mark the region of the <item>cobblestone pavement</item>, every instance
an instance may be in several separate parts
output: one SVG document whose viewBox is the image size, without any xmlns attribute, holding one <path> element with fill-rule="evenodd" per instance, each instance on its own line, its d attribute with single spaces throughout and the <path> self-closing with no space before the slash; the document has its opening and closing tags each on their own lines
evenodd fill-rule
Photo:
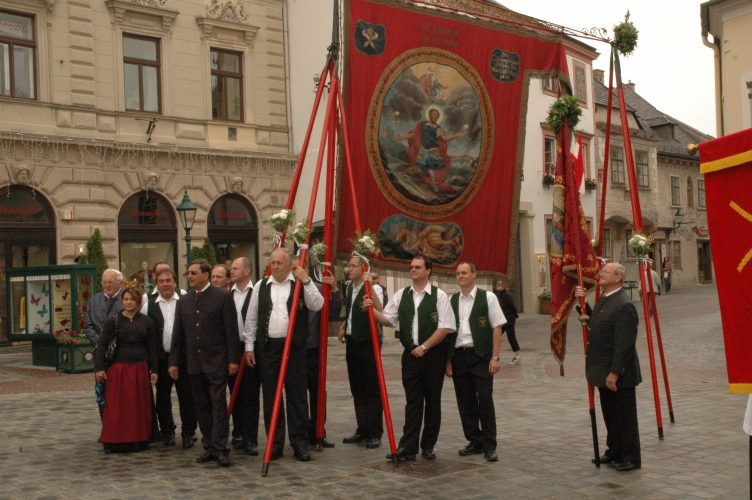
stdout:
<svg viewBox="0 0 752 500">
<path fill-rule="evenodd" d="M 395 467 L 383 459 L 389 445 L 373 451 L 340 442 L 355 429 L 342 346 L 334 338 L 330 340 L 328 435 L 337 448 L 314 454 L 312 463 L 296 462 L 288 446 L 282 459 L 272 463 L 268 477 L 261 477 L 261 459 L 234 454 L 235 466 L 227 469 L 193 463 L 199 451 L 153 445 L 149 451 L 135 454 L 105 455 L 97 443 L 99 420 L 92 392 L 92 374 L 69 375 L 32 367 L 29 349 L 8 348 L 0 352 L 0 498 L 215 498 L 224 497 L 247 498 L 419 498 L 748 498 L 748 437 L 740 430 L 747 397 L 727 394 L 723 345 L 714 286 L 680 287 L 658 299 L 676 423 L 669 424 L 663 385 L 659 382 L 666 439 L 658 440 L 645 336 L 638 343 L 645 382 L 637 389 L 643 461 L 641 470 L 622 474 L 606 466 L 597 469 L 591 464 L 592 450 L 580 330 L 574 315 L 570 322 L 566 376 L 561 377 L 548 347 L 547 317 L 525 314 L 518 322 L 518 336 L 523 347 L 521 366 L 506 366 L 510 356 L 507 342 L 503 340 L 503 368 L 495 383 L 500 462 L 487 464 L 481 456 L 461 458 L 456 451 L 466 444 L 461 431 L 452 384 L 448 379 L 443 392 L 443 422 L 435 462 L 418 461 Z M 402 431 L 404 399 L 399 377 L 399 344 L 387 334 L 383 356 L 397 439 Z M 602 453 L 605 447 L 605 430 L 597 410 Z"/>
</svg>

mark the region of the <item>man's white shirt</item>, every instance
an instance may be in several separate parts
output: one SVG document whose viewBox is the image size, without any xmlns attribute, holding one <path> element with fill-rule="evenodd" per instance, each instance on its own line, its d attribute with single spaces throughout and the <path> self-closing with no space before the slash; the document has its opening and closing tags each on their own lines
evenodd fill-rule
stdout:
<svg viewBox="0 0 752 500">
<path fill-rule="evenodd" d="M 442 290 L 437 287 L 437 302 L 438 324 L 437 328 L 446 328 L 453 332 L 456 328 L 455 317 L 447 294 Z M 415 312 L 412 328 L 412 336 L 414 345 L 418 345 L 418 308 L 426 294 L 431 294 L 432 287 L 429 282 L 422 292 L 417 292 L 412 286 L 408 287 L 412 290 L 412 296 Z M 397 291 L 384 309 L 383 314 L 392 326 L 396 326 L 398 322 L 398 310 L 404 291 L 408 286 Z M 401 330 L 410 327 L 407 325 L 400 325 Z"/>
<path fill-rule="evenodd" d="M 173 293 L 173 295 L 170 299 L 166 299 L 160 294 L 157 295 L 155 302 L 160 308 L 164 321 L 164 325 L 162 339 L 164 351 L 169 353 L 170 351 L 177 302 L 180 298 L 179 293 Z M 140 312 L 146 316 L 148 313 L 148 301 L 145 293 L 144 296 Z"/>
<path fill-rule="evenodd" d="M 469 319 L 478 291 L 477 285 L 470 292 L 466 297 L 460 290 L 458 299 L 459 327 L 455 347 L 468 347 L 473 345 L 472 335 L 469 323 Z M 486 298 L 488 309 L 488 319 L 492 328 L 503 326 L 507 321 L 503 314 L 497 298 L 494 293 L 486 292 Z"/>
<path fill-rule="evenodd" d="M 252 292 L 250 278 L 248 283 L 242 291 L 238 288 L 237 284 L 233 284 L 231 291 L 234 300 L 237 313 L 239 337 L 241 342 L 244 342 L 244 335 L 243 331 L 245 323 L 242 317 L 242 308 L 248 294 L 248 293 Z M 250 311 L 250 302 L 248 308 Z"/>
</svg>

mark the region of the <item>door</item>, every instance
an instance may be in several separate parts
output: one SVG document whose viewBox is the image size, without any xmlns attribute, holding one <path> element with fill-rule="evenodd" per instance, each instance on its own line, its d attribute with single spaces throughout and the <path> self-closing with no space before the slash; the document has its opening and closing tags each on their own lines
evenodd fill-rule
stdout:
<svg viewBox="0 0 752 500">
<path fill-rule="evenodd" d="M 710 250 L 710 243 L 707 241 L 699 241 L 697 246 L 698 266 L 698 279 L 700 283 L 708 283 L 712 282 L 712 266 Z"/>
</svg>

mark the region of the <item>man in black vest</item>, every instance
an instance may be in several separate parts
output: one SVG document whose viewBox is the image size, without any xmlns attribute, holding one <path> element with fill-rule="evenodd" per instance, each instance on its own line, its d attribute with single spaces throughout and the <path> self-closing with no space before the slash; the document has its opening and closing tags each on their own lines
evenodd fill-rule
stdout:
<svg viewBox="0 0 752 500">
<path fill-rule="evenodd" d="M 247 367 L 244 372 L 232 416 L 233 423 L 232 444 L 235 449 L 244 451 L 246 455 L 258 456 L 258 427 L 260 407 L 260 375 L 256 367 Z M 246 257 L 241 257 L 233 260 L 230 269 L 232 286 L 231 290 L 237 313 L 241 345 L 244 341 L 244 330 L 253 289 L 251 282 L 251 267 L 250 260 Z M 229 389 L 233 390 L 236 379 L 236 375 L 230 375 L 229 380 Z M 241 362 L 240 357 L 237 362 Z"/>
<path fill-rule="evenodd" d="M 237 316 L 234 302 L 228 291 L 212 286 L 209 281 L 211 266 L 204 258 L 192 262 L 188 269 L 188 279 L 191 289 L 177 304 L 171 349 L 169 359 L 169 376 L 178 381 L 180 360 L 185 356 L 187 360 L 187 374 L 190 380 L 199 426 L 203 436 L 204 454 L 197 458 L 198 464 L 216 460 L 220 466 L 226 467 L 232 465 L 226 445 L 229 432 L 226 397 L 228 375 L 234 375 L 238 369 L 237 360 L 241 358 Z"/>
<path fill-rule="evenodd" d="M 486 460 L 496 462 L 498 458 L 496 451 L 496 421 L 493 397 L 493 378 L 500 368 L 499 358 L 501 339 L 501 327 L 506 321 L 496 296 L 476 286 L 477 268 L 472 262 L 461 262 L 456 269 L 456 278 L 461 291 L 453 295 L 450 300 L 457 322 L 457 333 L 451 337 L 450 351 L 451 355 L 446 367 L 447 376 L 453 377 L 456 397 L 464 434 L 469 444 L 458 452 L 463 456 L 484 453 Z"/>
<path fill-rule="evenodd" d="M 346 343 L 346 360 L 350 387 L 354 405 L 357 427 L 354 434 L 343 439 L 343 443 L 363 443 L 366 448 L 372 449 L 380 447 L 383 432 L 382 405 L 367 308 L 363 307 L 363 301 L 365 297 L 364 276 L 360 257 L 353 255 L 348 262 L 348 273 L 350 281 L 347 285 L 345 295 L 346 321 L 342 326 L 338 336 L 340 342 Z M 373 285 L 372 296 L 377 309 L 381 309 L 384 299 L 381 286 Z"/>
<path fill-rule="evenodd" d="M 158 336 L 158 380 L 156 386 L 156 413 L 162 438 L 166 446 L 175 446 L 175 425 L 172 412 L 171 392 L 174 383 L 177 393 L 181 418 L 181 427 L 182 445 L 185 449 L 193 447 L 197 425 L 190 385 L 188 377 L 182 377 L 175 381 L 168 374 L 168 359 L 172 341 L 174 320 L 178 301 L 180 297 L 176 289 L 177 277 L 173 270 L 168 267 L 159 268 L 155 278 L 155 289 L 158 295 L 145 294 L 141 311 L 152 319 L 156 328 Z M 184 359 L 180 366 L 185 369 Z"/>
<path fill-rule="evenodd" d="M 247 363 L 252 367 L 258 363 L 262 381 L 265 425 L 268 434 L 285 340 L 287 334 L 294 289 L 296 280 L 303 283 L 299 301 L 285 382 L 285 395 L 288 428 L 295 457 L 302 462 L 311 460 L 308 442 L 308 407 L 306 397 L 307 376 L 306 371 L 306 343 L 310 310 L 320 311 L 325 301 L 303 267 L 293 266 L 291 254 L 285 248 L 276 248 L 270 256 L 271 275 L 259 281 L 254 288 L 244 335 Z M 285 410 L 281 406 L 275 435 L 266 437 L 274 440 L 272 459 L 282 457 L 285 438 Z"/>
<path fill-rule="evenodd" d="M 402 380 L 406 395 L 405 422 L 403 433 L 397 452 L 397 459 L 415 460 L 420 439 L 423 458 L 433 460 L 436 456 L 433 450 L 439 434 L 441 421 L 441 394 L 448 351 L 447 334 L 455 329 L 455 319 L 446 293 L 429 283 L 432 262 L 422 255 L 412 258 L 410 266 L 412 286 L 403 288 L 396 292 L 382 313 L 374 308 L 374 313 L 383 326 L 395 326 L 399 322 L 401 342 L 404 348 L 402 359 Z M 426 423 L 421 437 L 420 432 L 422 422 Z M 366 308 L 373 303 L 365 300 Z M 393 459 L 391 452 L 386 458 Z"/>
<path fill-rule="evenodd" d="M 586 377 L 589 384 L 598 387 L 603 415 L 607 430 L 607 450 L 599 462 L 615 466 L 617 471 L 632 471 L 641 467 L 641 459 L 635 389 L 642 380 L 636 348 L 638 317 L 635 307 L 622 287 L 625 274 L 624 266 L 617 263 L 608 263 L 599 272 L 599 282 L 603 295 L 592 310 L 588 303 L 589 331 L 586 359 Z M 584 297 L 586 291 L 581 287 L 576 287 L 576 297 Z"/>
</svg>

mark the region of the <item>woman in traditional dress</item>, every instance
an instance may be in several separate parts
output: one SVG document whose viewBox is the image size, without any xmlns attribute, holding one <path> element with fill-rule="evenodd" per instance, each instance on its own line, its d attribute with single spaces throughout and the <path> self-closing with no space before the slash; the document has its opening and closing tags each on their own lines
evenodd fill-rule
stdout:
<svg viewBox="0 0 752 500">
<path fill-rule="evenodd" d="M 127 288 L 122 294 L 123 310 L 116 315 L 112 315 L 105 320 L 96 353 L 95 365 L 96 371 L 95 376 L 98 382 L 105 382 L 105 405 L 100 439 L 106 452 L 119 451 L 139 451 L 147 448 L 152 432 L 152 420 L 151 385 L 157 382 L 157 336 L 152 320 L 147 316 L 139 312 L 142 295 L 136 288 Z M 115 354 L 108 367 L 105 366 L 105 354 L 113 336 L 117 336 L 117 348 Z"/>
</svg>

